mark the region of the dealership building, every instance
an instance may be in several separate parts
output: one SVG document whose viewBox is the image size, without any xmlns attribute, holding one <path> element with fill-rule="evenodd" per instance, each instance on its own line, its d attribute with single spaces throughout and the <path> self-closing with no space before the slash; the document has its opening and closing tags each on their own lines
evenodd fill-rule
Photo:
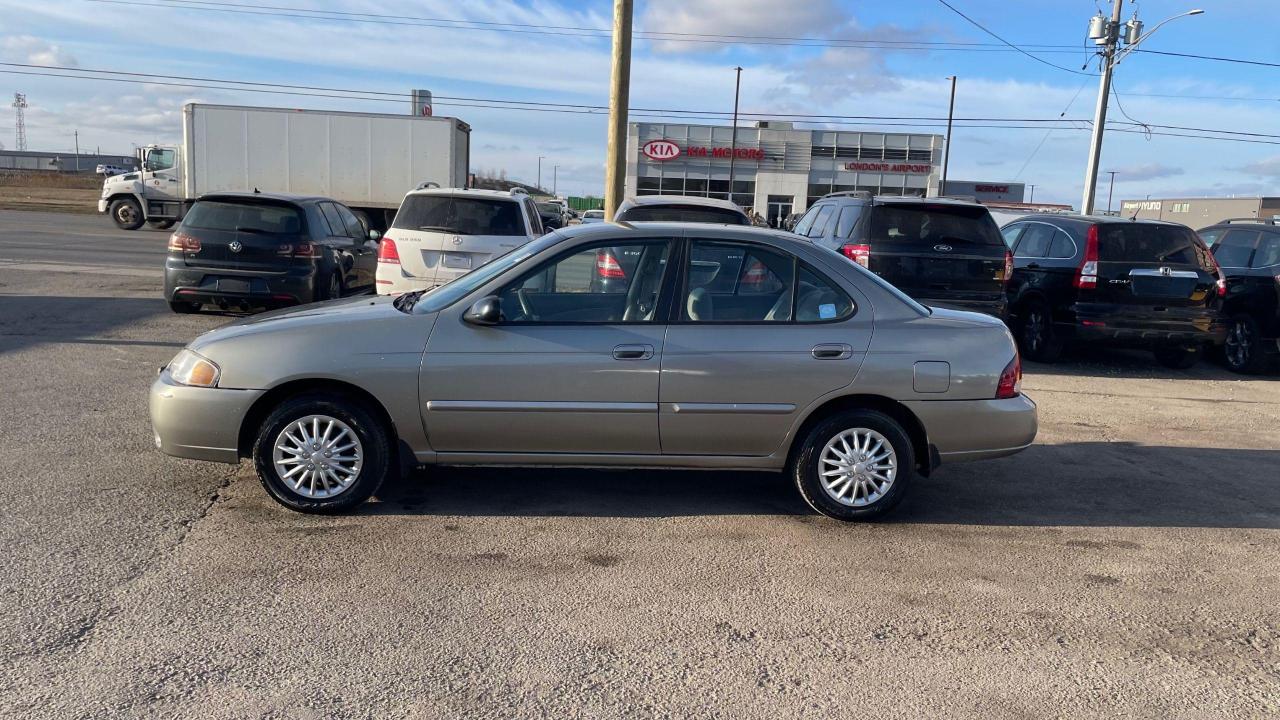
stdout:
<svg viewBox="0 0 1280 720">
<path fill-rule="evenodd" d="M 843 191 L 866 191 L 876 195 L 937 196 L 945 141 L 942 135 L 927 134 L 796 129 L 788 122 L 762 121 L 751 127 L 738 127 L 735 145 L 732 127 L 662 123 L 630 123 L 625 195 L 688 195 L 726 199 L 764 215 L 772 223 L 794 212 L 801 212 L 823 195 Z M 1021 199 L 1022 187 L 1010 183 L 950 182 L 947 195 L 990 194 Z M 729 187 L 731 157 L 733 166 L 732 196 Z"/>
<path fill-rule="evenodd" d="M 1256 197 L 1202 198 L 1169 198 L 1137 200 L 1122 200 L 1120 214 L 1126 217 L 1172 221 L 1198 228 L 1213 224 L 1229 218 L 1245 218 L 1280 219 L 1280 197 Z"/>
</svg>

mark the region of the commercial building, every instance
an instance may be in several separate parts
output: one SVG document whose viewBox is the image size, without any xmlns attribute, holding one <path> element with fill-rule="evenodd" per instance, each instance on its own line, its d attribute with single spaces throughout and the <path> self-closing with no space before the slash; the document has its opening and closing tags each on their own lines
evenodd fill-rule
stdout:
<svg viewBox="0 0 1280 720">
<path fill-rule="evenodd" d="M 801 212 L 823 195 L 833 192 L 861 190 L 880 195 L 935 196 L 938 191 L 944 143 L 942 135 L 876 132 L 796 129 L 789 122 L 761 121 L 754 127 L 738 127 L 735 145 L 732 127 L 665 123 L 630 123 L 628 140 L 626 195 L 673 194 L 728 199 L 760 213 L 774 225 L 794 212 Z M 729 186 L 731 155 L 734 175 L 732 193 Z"/>
<path fill-rule="evenodd" d="M 1230 218 L 1280 218 L 1280 197 L 1247 197 L 1243 198 L 1180 198 L 1129 200 L 1122 200 L 1120 214 L 1124 217 L 1137 217 L 1141 219 L 1158 219 L 1181 223 L 1197 229 Z"/>
<path fill-rule="evenodd" d="M 94 172 L 98 164 L 107 164 L 125 167 L 132 167 L 136 165 L 136 159 L 131 156 L 114 155 L 62 153 L 56 152 L 0 150 L 0 171 L 11 170 L 64 172 Z"/>
<path fill-rule="evenodd" d="M 1025 184 L 1021 183 L 978 181 L 958 180 L 948 179 L 943 190 L 946 196 L 970 198 L 985 204 L 996 203 L 1024 203 L 1025 189 Z"/>
</svg>

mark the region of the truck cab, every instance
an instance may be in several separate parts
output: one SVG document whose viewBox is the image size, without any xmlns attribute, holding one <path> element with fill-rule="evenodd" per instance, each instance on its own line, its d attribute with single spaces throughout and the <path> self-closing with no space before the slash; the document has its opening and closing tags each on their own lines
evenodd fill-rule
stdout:
<svg viewBox="0 0 1280 720">
<path fill-rule="evenodd" d="M 105 178 L 98 206 L 99 213 L 108 213 L 119 229 L 136 230 L 145 223 L 164 230 L 181 219 L 184 209 L 184 179 L 181 147 L 169 145 L 149 145 L 138 148 L 139 171 Z"/>
</svg>

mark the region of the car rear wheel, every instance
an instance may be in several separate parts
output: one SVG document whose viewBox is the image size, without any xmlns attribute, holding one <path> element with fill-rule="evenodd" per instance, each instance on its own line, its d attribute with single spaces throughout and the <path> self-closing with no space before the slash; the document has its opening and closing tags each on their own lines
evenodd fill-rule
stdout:
<svg viewBox="0 0 1280 720">
<path fill-rule="evenodd" d="M 795 458 L 791 470 L 796 487 L 805 501 L 817 512 L 842 521 L 868 520 L 880 516 L 894 507 L 903 497 L 914 473 L 915 461 L 910 439 L 898 423 L 883 413 L 866 409 L 839 413 L 819 423 L 809 432 Z"/>
<path fill-rule="evenodd" d="M 181 314 L 190 314 L 199 312 L 201 308 L 201 303 L 182 301 L 169 301 L 168 305 L 173 312 Z"/>
<path fill-rule="evenodd" d="M 1232 318 L 1223 350 L 1223 358 L 1228 369 L 1234 372 L 1245 374 L 1257 374 L 1266 370 L 1269 360 L 1262 347 L 1262 339 L 1258 324 L 1252 316 L 1240 313 Z"/>
<path fill-rule="evenodd" d="M 144 224 L 145 220 L 142 210 L 137 201 L 131 198 L 123 198 L 112 202 L 109 208 L 109 212 L 117 227 L 124 230 L 136 230 Z"/>
<path fill-rule="evenodd" d="M 1022 356 L 1033 361 L 1043 363 L 1053 363 L 1060 357 L 1064 343 L 1055 331 L 1050 310 L 1044 302 L 1034 301 L 1027 305 L 1021 314 L 1018 338 Z"/>
<path fill-rule="evenodd" d="M 253 448 L 253 457 L 258 476 L 270 496 L 282 505 L 296 511 L 311 513 L 329 513 L 345 511 L 365 501 L 380 487 L 391 469 L 391 440 L 386 429 L 364 405 L 346 397 L 309 394 L 294 397 L 282 403 L 261 425 Z"/>
<path fill-rule="evenodd" d="M 342 284 L 340 275 L 334 271 L 322 285 L 317 283 L 314 295 L 314 301 L 320 301 L 336 299 L 342 297 Z"/>
<path fill-rule="evenodd" d="M 1159 363 L 1167 367 L 1175 369 L 1189 369 L 1198 363 L 1203 353 L 1204 347 L 1200 344 L 1173 343 L 1157 346 L 1152 352 Z"/>
</svg>

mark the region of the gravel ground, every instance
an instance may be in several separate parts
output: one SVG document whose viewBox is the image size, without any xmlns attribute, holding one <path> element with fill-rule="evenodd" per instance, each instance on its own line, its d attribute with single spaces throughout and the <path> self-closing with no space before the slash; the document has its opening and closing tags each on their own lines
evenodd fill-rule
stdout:
<svg viewBox="0 0 1280 720">
<path fill-rule="evenodd" d="M 1186 372 L 1161 369 L 1144 353 L 1096 352 L 1029 369 L 1024 388 L 1040 405 L 1042 432 L 1035 447 L 1009 459 L 945 468 L 919 484 L 888 522 L 847 526 L 809 514 L 782 477 L 769 474 L 438 469 L 401 481 L 353 516 L 313 517 L 289 513 L 268 500 L 249 469 L 169 459 L 152 450 L 145 395 L 155 369 L 197 334 L 227 320 L 217 315 L 176 316 L 165 308 L 147 239 L 163 248 L 164 233 L 112 238 L 100 218 L 67 218 L 67 233 L 105 233 L 95 248 L 121 247 L 123 261 L 86 268 L 52 250 L 7 245 L 36 214 L 0 213 L 0 418 L 7 472 L 0 474 L 0 594 L 0 716 L 29 718 L 752 717 L 835 716 L 997 718 L 1084 717 L 1248 718 L 1280 715 L 1280 384 L 1275 376 L 1244 380 L 1207 363 Z"/>
</svg>

